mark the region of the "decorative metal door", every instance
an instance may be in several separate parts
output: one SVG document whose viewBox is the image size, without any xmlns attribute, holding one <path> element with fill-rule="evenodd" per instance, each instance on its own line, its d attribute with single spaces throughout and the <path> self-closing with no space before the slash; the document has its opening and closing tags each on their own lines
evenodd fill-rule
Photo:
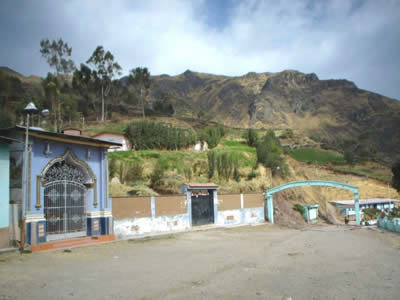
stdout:
<svg viewBox="0 0 400 300">
<path fill-rule="evenodd" d="M 202 225 L 207 224 L 214 223 L 214 213 L 213 200 L 211 196 L 209 195 L 199 195 L 195 196 L 192 196 L 192 225 Z"/>
<path fill-rule="evenodd" d="M 86 235 L 86 213 L 85 209 L 86 203 L 85 199 L 87 191 L 86 187 L 83 184 L 71 181 L 63 180 L 57 180 L 49 183 L 45 185 L 44 194 L 44 212 L 47 223 L 47 232 L 49 240 L 54 239 L 82 236 Z"/>
</svg>

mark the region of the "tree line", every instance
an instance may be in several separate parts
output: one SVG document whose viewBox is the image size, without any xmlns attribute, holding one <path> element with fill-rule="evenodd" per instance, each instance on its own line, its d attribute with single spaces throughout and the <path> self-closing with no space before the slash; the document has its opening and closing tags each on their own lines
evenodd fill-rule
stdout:
<svg viewBox="0 0 400 300">
<path fill-rule="evenodd" d="M 66 122 L 70 123 L 82 117 L 104 121 L 111 116 L 111 112 L 120 112 L 125 114 L 131 109 L 135 114 L 139 111 L 143 118 L 148 114 L 155 114 L 172 115 L 175 111 L 172 105 L 171 95 L 162 95 L 153 107 L 149 108 L 147 100 L 152 83 L 149 70 L 145 67 L 135 67 L 130 70 L 128 77 L 121 81 L 122 68 L 112 53 L 100 45 L 95 48 L 91 56 L 84 62 L 77 66 L 71 58 L 72 54 L 72 47 L 61 39 L 55 40 L 44 39 L 40 41 L 40 54 L 53 71 L 48 73 L 39 87 L 32 83 L 23 82 L 18 78 L 0 70 L 0 100 L 2 127 L 12 126 L 19 121 L 15 117 L 22 115 L 23 108 L 28 102 L 34 101 L 39 108 L 49 108 L 51 112 L 51 124 L 48 128 L 59 132 Z"/>
<path fill-rule="evenodd" d="M 216 147 L 225 133 L 224 129 L 220 126 L 214 127 L 207 127 L 198 131 L 185 129 L 157 122 L 145 120 L 131 122 L 126 128 L 125 132 L 131 143 L 133 149 L 138 150 L 154 149 L 177 150 L 182 149 L 195 144 L 197 142 L 206 142 L 210 149 Z"/>
</svg>

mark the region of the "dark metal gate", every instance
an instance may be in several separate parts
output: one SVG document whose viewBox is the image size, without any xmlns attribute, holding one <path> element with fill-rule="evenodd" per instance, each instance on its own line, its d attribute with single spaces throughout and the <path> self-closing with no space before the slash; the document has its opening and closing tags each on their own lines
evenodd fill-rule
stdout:
<svg viewBox="0 0 400 300">
<path fill-rule="evenodd" d="M 198 195 L 196 196 L 192 196 L 191 201 L 192 199 L 192 225 L 202 225 L 207 224 L 214 223 L 214 214 L 213 197 L 210 195 Z"/>
<path fill-rule="evenodd" d="M 83 184 L 71 181 L 63 180 L 51 182 L 45 185 L 44 194 L 44 214 L 47 221 L 47 228 L 48 240 L 82 236 L 86 235 L 86 203 L 85 198 L 87 193 L 87 189 Z"/>
</svg>

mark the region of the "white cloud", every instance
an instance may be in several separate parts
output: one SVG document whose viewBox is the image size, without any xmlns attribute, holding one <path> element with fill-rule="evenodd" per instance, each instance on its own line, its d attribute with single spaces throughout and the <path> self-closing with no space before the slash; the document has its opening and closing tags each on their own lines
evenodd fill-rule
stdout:
<svg viewBox="0 0 400 300">
<path fill-rule="evenodd" d="M 322 78 L 346 78 L 355 82 L 361 87 L 400 99 L 400 88 L 397 83 L 400 71 L 398 56 L 400 44 L 400 1 L 244 1 L 233 1 L 229 20 L 215 20 L 227 26 L 213 29 L 207 21 L 207 1 L 159 0 L 137 1 L 76 1 L 59 2 L 56 8 L 52 2 L 42 2 L 36 9 L 33 5 L 15 18 L 24 25 L 17 30 L 16 35 L 27 36 L 27 28 L 37 28 L 22 43 L 31 42 L 26 47 L 34 48 L 38 60 L 32 62 L 30 73 L 43 73 L 46 64 L 40 57 L 38 49 L 39 39 L 46 37 L 53 38 L 62 37 L 72 45 L 74 58 L 78 64 L 87 60 L 97 45 L 102 45 L 113 53 L 116 59 L 124 69 L 124 73 L 137 66 L 147 66 L 153 74 L 178 74 L 188 69 L 203 72 L 232 75 L 241 75 L 250 71 L 263 72 L 276 72 L 286 69 L 297 69 L 303 72 L 315 72 Z M 30 70 L 25 63 L 21 71 Z M 1 56 L 0 64 L 6 64 Z M 29 19 L 22 14 L 31 14 Z M 43 15 L 47 16 L 47 20 L 43 21 Z M 22 55 L 17 50 L 15 55 Z"/>
</svg>

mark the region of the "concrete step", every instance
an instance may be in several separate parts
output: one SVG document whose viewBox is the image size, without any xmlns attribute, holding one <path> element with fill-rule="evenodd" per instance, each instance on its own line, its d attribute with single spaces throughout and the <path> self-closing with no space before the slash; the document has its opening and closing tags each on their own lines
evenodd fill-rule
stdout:
<svg viewBox="0 0 400 300">
<path fill-rule="evenodd" d="M 108 242 L 115 241 L 115 235 L 101 235 L 103 236 L 98 236 L 86 237 L 76 238 L 65 240 L 52 241 L 29 246 L 29 249 L 33 252 L 45 251 L 61 249 L 68 249 L 72 248 L 81 247 Z"/>
</svg>

